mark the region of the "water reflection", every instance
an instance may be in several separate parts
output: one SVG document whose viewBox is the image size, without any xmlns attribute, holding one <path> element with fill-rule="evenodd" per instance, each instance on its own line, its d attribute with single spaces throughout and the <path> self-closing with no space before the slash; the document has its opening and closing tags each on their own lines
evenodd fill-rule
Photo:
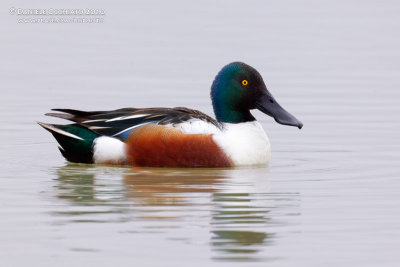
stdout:
<svg viewBox="0 0 400 267">
<path fill-rule="evenodd" d="M 96 197 L 95 186 L 95 173 L 88 172 L 89 168 L 84 167 L 80 168 L 73 166 L 62 167 L 57 170 L 58 178 L 58 182 L 57 186 L 58 190 L 58 197 L 61 199 L 66 199 L 76 204 L 86 205 L 90 205 L 97 201 L 95 195 Z"/>
<path fill-rule="evenodd" d="M 197 170 L 199 169 L 187 170 L 159 169 L 153 169 L 152 171 L 127 174 L 123 175 L 123 182 L 128 192 L 126 196 L 134 201 L 135 205 L 144 206 L 175 206 L 200 205 L 203 203 L 194 203 L 193 196 L 197 198 L 208 193 L 213 193 L 218 191 L 218 185 L 221 185 L 227 177 L 221 170 Z"/>
<path fill-rule="evenodd" d="M 106 179 L 107 176 L 120 173 L 121 169 L 113 169 L 109 167 L 94 167 L 89 165 L 79 164 L 68 164 L 65 166 L 56 168 L 57 180 L 56 186 L 57 198 L 63 200 L 68 200 L 69 204 L 65 207 L 53 212 L 59 216 L 66 216 L 64 220 L 58 220 L 56 224 L 63 224 L 73 222 L 100 222 L 123 221 L 122 214 L 129 212 L 129 206 L 124 199 L 123 193 L 124 189 L 119 180 L 120 178 L 116 180 Z M 117 216 L 111 217 L 104 217 L 108 214 L 114 214 Z"/>
<path fill-rule="evenodd" d="M 218 193 L 213 195 L 213 203 L 219 203 L 212 216 L 213 226 L 213 231 L 212 244 L 217 254 L 214 258 L 218 260 L 239 261 L 262 260 L 263 256 L 254 255 L 260 251 L 261 247 L 267 243 L 267 239 L 274 235 L 266 232 L 268 222 L 271 218 L 269 217 L 270 209 L 265 206 L 265 201 L 262 201 L 263 205 L 257 204 L 257 200 L 263 200 L 263 195 L 258 194 L 238 193 Z"/>
<path fill-rule="evenodd" d="M 209 236 L 209 245 L 213 260 L 235 261 L 256 261 L 266 258 L 265 251 L 266 247 L 276 235 L 269 230 L 270 223 L 273 218 L 272 210 L 277 207 L 276 196 L 268 194 L 269 186 L 267 177 L 268 169 L 243 170 L 205 169 L 146 169 L 134 170 L 130 168 L 121 168 L 73 164 L 69 164 L 56 169 L 56 197 L 64 202 L 67 200 L 67 204 L 53 213 L 65 224 L 74 223 L 122 222 L 132 224 L 124 234 L 137 233 L 151 235 L 156 233 L 158 238 L 164 238 L 170 240 L 197 240 L 197 236 L 194 224 L 201 229 L 205 229 Z"/>
</svg>

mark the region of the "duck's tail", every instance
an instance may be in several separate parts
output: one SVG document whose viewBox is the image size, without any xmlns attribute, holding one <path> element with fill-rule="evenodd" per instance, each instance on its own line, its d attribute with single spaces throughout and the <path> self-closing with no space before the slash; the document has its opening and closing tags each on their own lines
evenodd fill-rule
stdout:
<svg viewBox="0 0 400 267">
<path fill-rule="evenodd" d="M 93 163 L 93 143 L 96 138 L 100 136 L 100 135 L 78 124 L 63 125 L 49 124 L 38 122 L 38 124 L 51 133 L 55 138 L 59 144 L 59 149 L 64 157 L 69 161 L 77 163 Z"/>
</svg>

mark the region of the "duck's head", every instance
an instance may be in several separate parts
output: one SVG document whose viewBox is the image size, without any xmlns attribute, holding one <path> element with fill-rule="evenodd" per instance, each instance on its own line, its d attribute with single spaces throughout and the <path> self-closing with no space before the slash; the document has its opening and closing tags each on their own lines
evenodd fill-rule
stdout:
<svg viewBox="0 0 400 267">
<path fill-rule="evenodd" d="M 221 122 L 232 123 L 238 123 L 250 121 L 254 121 L 256 119 L 251 115 L 250 110 L 254 109 L 258 109 L 264 113 L 274 118 L 278 123 L 286 125 L 295 126 L 301 129 L 303 124 L 292 115 L 280 106 L 268 90 L 261 76 L 257 70 L 247 64 L 240 62 L 234 62 L 223 67 L 216 77 L 212 85 L 211 92 L 212 103 L 217 120 Z"/>
</svg>

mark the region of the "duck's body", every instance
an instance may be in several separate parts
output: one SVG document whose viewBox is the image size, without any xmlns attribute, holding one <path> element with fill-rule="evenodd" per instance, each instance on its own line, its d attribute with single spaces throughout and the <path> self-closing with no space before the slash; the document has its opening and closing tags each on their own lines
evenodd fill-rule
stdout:
<svg viewBox="0 0 400 267">
<path fill-rule="evenodd" d="M 129 164 L 135 166 L 168 167 L 225 167 L 266 164 L 270 157 L 270 144 L 267 136 L 261 126 L 248 111 L 253 108 L 258 108 L 262 111 L 274 117 L 279 123 L 301 127 L 303 125 L 278 105 L 266 89 L 261 77 L 256 70 L 243 63 L 236 62 L 230 64 L 223 68 L 214 81 L 211 92 L 216 120 L 199 111 L 185 108 L 149 108 L 141 109 L 129 108 L 110 111 L 102 111 L 88 112 L 66 109 L 54 109 L 64 113 L 50 113 L 46 115 L 67 119 L 76 123 L 68 125 L 54 125 L 38 123 L 43 127 L 51 132 L 60 144 L 60 151 L 66 159 L 72 162 L 108 164 Z M 267 107 L 272 104 L 272 109 Z"/>
</svg>

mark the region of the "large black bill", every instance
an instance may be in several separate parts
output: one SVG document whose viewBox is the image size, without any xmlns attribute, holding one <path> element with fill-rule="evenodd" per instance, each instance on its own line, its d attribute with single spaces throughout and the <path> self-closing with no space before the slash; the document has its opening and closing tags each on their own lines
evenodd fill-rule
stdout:
<svg viewBox="0 0 400 267">
<path fill-rule="evenodd" d="M 268 115 L 274 118 L 276 122 L 281 123 L 279 124 L 294 126 L 298 127 L 300 130 L 303 126 L 303 124 L 297 119 L 278 104 L 271 94 L 267 91 L 264 91 L 263 95 L 261 96 L 259 100 L 256 104 L 256 108 Z"/>
</svg>

